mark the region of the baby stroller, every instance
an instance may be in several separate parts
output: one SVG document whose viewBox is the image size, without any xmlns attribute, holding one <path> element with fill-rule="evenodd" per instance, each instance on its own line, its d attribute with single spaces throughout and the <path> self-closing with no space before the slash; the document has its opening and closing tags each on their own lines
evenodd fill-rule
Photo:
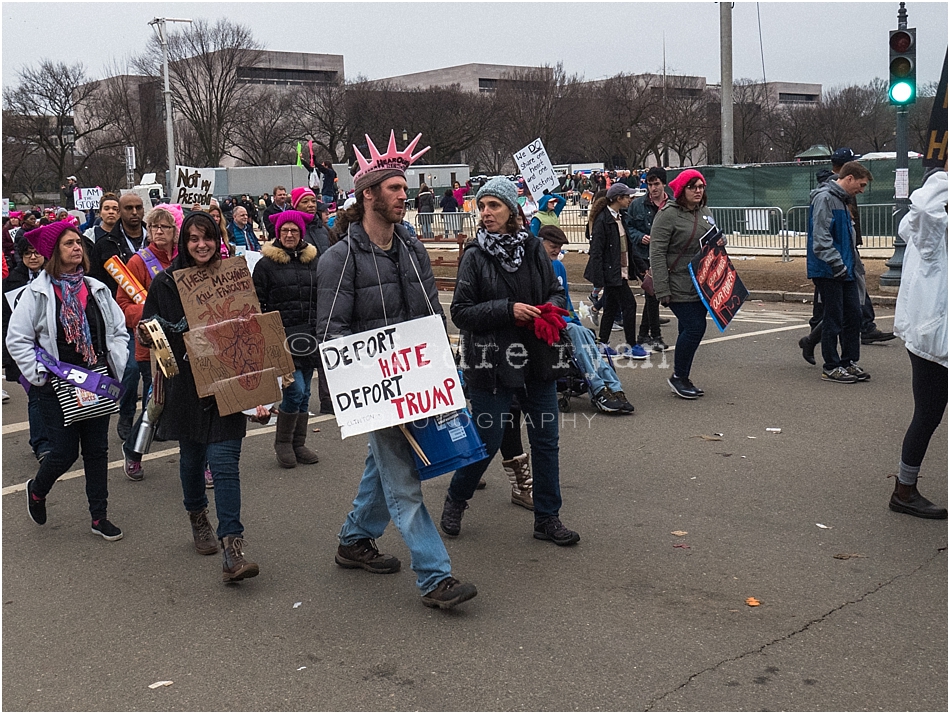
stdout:
<svg viewBox="0 0 950 714">
<path fill-rule="evenodd" d="M 558 408 L 563 413 L 568 413 L 572 411 L 572 398 L 585 396 L 589 396 L 589 384 L 585 375 L 578 365 L 574 355 L 574 348 L 572 343 L 570 349 L 571 354 L 568 375 L 557 379 L 556 384 L 558 395 Z M 614 365 L 610 354 L 602 354 L 613 369 Z"/>
</svg>

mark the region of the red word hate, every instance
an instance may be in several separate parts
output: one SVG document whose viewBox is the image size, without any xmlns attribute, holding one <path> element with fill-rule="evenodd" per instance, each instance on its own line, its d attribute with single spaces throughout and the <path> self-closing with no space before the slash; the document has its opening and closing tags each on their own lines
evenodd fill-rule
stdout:
<svg viewBox="0 0 950 714">
<path fill-rule="evenodd" d="M 430 360 L 426 359 L 423 353 L 427 347 L 427 343 L 423 343 L 413 347 L 409 347 L 397 350 L 388 355 L 379 359 L 378 363 L 381 370 L 382 376 L 387 378 L 400 372 L 407 372 L 411 369 L 413 365 L 417 367 L 423 367 L 430 364 Z M 410 354 L 414 357 L 410 363 Z"/>
</svg>

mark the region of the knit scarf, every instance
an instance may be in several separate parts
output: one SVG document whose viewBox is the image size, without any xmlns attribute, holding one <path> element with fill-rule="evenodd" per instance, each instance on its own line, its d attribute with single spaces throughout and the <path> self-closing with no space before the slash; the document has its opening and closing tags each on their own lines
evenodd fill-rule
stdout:
<svg viewBox="0 0 950 714">
<path fill-rule="evenodd" d="M 79 297 L 84 283 L 84 271 L 80 268 L 73 273 L 63 274 L 59 280 L 52 279 L 52 284 L 60 288 L 62 299 L 62 304 L 59 317 L 64 330 L 67 342 L 74 345 L 88 365 L 96 365 L 96 354 L 93 346 L 89 325 Z"/>
<path fill-rule="evenodd" d="M 524 244 L 528 234 L 525 230 L 521 229 L 513 236 L 506 234 L 491 233 L 481 226 L 476 232 L 476 241 L 480 248 L 497 259 L 505 271 L 511 273 L 516 272 L 522 263 L 525 251 Z"/>
</svg>

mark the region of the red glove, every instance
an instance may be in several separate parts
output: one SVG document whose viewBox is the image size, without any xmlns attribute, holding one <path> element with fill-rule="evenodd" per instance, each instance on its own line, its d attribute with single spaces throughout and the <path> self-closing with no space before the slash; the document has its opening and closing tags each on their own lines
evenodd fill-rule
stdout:
<svg viewBox="0 0 950 714">
<path fill-rule="evenodd" d="M 550 323 L 543 319 L 536 319 L 534 322 L 534 331 L 537 338 L 544 341 L 549 345 L 553 345 L 559 339 L 560 331 Z"/>
</svg>

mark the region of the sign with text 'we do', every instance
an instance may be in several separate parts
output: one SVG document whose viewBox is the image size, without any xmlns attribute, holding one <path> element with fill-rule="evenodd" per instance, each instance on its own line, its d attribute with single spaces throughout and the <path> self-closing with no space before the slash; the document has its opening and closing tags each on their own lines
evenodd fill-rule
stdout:
<svg viewBox="0 0 950 714">
<path fill-rule="evenodd" d="M 551 162 L 540 138 L 539 138 L 513 155 L 527 188 L 535 202 L 543 195 L 545 188 L 552 193 L 558 189 L 559 183 Z"/>
<path fill-rule="evenodd" d="M 320 353 L 341 434 L 343 438 L 455 411 L 465 407 L 465 400 L 455 363 L 441 317 L 434 315 L 323 342 L 320 346 Z"/>
</svg>

